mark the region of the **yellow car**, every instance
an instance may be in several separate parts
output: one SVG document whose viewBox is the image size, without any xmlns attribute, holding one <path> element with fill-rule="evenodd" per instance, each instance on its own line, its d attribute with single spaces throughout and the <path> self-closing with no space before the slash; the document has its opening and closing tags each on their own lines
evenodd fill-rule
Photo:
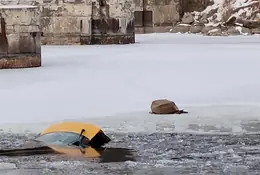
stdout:
<svg viewBox="0 0 260 175">
<path fill-rule="evenodd" d="M 80 157 L 93 158 L 97 157 L 102 158 L 102 162 L 123 161 L 130 160 L 134 161 L 133 155 L 131 149 L 119 148 L 104 148 L 103 146 L 112 140 L 107 136 L 104 133 L 100 128 L 94 125 L 88 123 L 76 122 L 62 122 L 57 124 L 52 125 L 42 132 L 39 135 L 36 139 L 27 142 L 23 147 L 18 149 L 0 150 L 0 156 L 23 156 L 45 154 L 63 154 L 67 155 L 71 157 Z"/>
</svg>

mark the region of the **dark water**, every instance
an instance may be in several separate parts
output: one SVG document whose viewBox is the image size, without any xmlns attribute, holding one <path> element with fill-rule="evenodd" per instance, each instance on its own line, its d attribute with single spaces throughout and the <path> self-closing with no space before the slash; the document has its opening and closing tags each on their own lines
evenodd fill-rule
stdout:
<svg viewBox="0 0 260 175">
<path fill-rule="evenodd" d="M 158 133 L 146 135 L 144 134 L 133 134 L 129 135 L 111 134 L 107 133 L 113 141 L 106 147 L 113 148 L 129 148 L 136 151 L 130 152 L 123 149 L 110 149 L 104 161 L 100 159 L 78 159 L 66 157 L 65 155 L 38 155 L 18 157 L 0 157 L 0 174 L 90 174 L 134 174 L 138 175 L 147 174 L 157 175 L 189 174 L 260 174 L 260 135 L 256 134 L 246 135 L 207 135 L 185 134 L 162 134 Z M 22 136 L 3 134 L 0 136 L 2 148 L 8 148 L 12 145 L 18 146 L 23 144 L 25 140 L 32 139 L 33 135 Z M 124 157 L 123 161 L 117 160 L 120 157 Z M 109 157 L 114 161 L 110 162 Z"/>
</svg>

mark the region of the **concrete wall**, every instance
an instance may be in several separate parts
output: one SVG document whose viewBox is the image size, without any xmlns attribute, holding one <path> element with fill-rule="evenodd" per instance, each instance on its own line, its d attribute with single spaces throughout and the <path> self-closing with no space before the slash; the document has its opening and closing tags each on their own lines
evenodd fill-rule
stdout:
<svg viewBox="0 0 260 175">
<path fill-rule="evenodd" d="M 136 33 L 140 33 L 161 32 L 168 32 L 176 23 L 180 21 L 182 17 L 185 12 L 200 11 L 204 10 L 207 6 L 212 4 L 214 2 L 211 0 L 134 0 L 134 1 L 136 5 L 135 13 L 136 19 Z M 140 21 L 147 21 L 143 24 L 142 25 Z M 150 22 L 146 22 L 148 21 L 152 21 Z"/>
<path fill-rule="evenodd" d="M 40 53 L 40 43 L 38 43 L 36 37 L 40 37 L 40 11 L 35 9 L 31 7 L 29 8 L 25 6 L 25 8 L 9 8 L 11 9 L 6 8 L 4 9 L 0 7 L 0 14 L 1 18 L 5 20 L 6 24 L 6 34 L 8 42 L 8 54 L 32 53 Z M 0 43 L 1 46 L 3 46 L 3 43 Z"/>
<path fill-rule="evenodd" d="M 92 42 L 97 43 L 111 43 L 111 41 L 115 41 L 117 43 L 135 43 L 134 22 L 134 14 L 135 6 L 132 0 L 93 0 L 92 7 Z"/>
<path fill-rule="evenodd" d="M 134 30 L 134 5 L 133 0 L 38 0 L 34 1 L 30 0 L 13 1 L 7 0 L 0 0 L 0 3 L 5 4 L 28 4 L 39 5 L 41 9 L 42 15 L 41 19 L 42 39 L 43 44 L 119 44 L 135 43 Z"/>
<path fill-rule="evenodd" d="M 93 44 L 126 43 L 134 43 L 135 41 L 134 32 L 139 33 L 162 32 L 168 32 L 181 18 L 184 12 L 194 11 L 195 10 L 200 11 L 206 8 L 206 6 L 210 4 L 210 0 L 18 0 L 0 0 L 0 3 L 5 4 L 22 4 L 39 5 L 41 9 L 42 15 L 41 19 L 42 39 L 42 44 Z"/>
<path fill-rule="evenodd" d="M 41 13 L 39 8 L 34 6 L 25 6 L 27 5 L 20 6 L 16 5 L 12 6 L 9 5 L 5 6 L 0 6 L 0 19 L 1 25 L 0 34 L 0 68 L 6 68 L 29 67 L 41 66 L 40 54 L 41 56 L 41 51 L 40 34 L 41 36 L 40 27 L 40 15 Z"/>
<path fill-rule="evenodd" d="M 81 40 L 87 38 L 87 45 L 90 41 L 89 39 L 91 35 L 91 25 L 92 5 L 91 0 L 44 0 L 42 7 L 41 28 L 42 26 L 42 44 L 81 44 Z"/>
<path fill-rule="evenodd" d="M 108 0 L 110 1 L 102 0 L 55 0 L 51 1 L 45 0 L 42 6 L 42 18 L 41 22 L 43 35 L 42 43 L 45 44 L 110 44 L 133 43 L 135 42 L 134 35 L 134 27 L 133 23 L 134 19 L 134 8 L 132 0 Z"/>
<path fill-rule="evenodd" d="M 136 6 L 136 14 L 137 18 L 139 18 L 138 11 L 144 11 L 143 14 L 143 19 L 146 21 L 144 25 L 136 25 L 136 31 L 137 33 L 156 32 L 162 32 L 166 31 L 168 27 L 171 27 L 180 20 L 179 11 L 179 0 L 135 0 Z M 147 22 L 151 20 L 153 21 L 149 22 Z"/>
</svg>

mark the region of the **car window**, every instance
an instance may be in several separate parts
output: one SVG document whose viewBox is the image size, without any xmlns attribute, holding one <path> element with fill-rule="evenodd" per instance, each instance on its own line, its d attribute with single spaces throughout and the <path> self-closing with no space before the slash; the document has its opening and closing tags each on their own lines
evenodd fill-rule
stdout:
<svg viewBox="0 0 260 175">
<path fill-rule="evenodd" d="M 80 141 L 79 140 L 80 135 L 76 133 L 68 132 L 54 132 L 56 133 L 51 133 L 45 134 L 41 136 L 40 136 L 35 140 L 38 140 L 48 144 L 63 145 L 69 145 L 73 143 L 74 142 Z"/>
</svg>

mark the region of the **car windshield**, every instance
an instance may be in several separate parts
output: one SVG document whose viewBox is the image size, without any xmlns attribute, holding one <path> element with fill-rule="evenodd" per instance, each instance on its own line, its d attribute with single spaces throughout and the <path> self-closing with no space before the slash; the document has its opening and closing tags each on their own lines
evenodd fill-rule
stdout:
<svg viewBox="0 0 260 175">
<path fill-rule="evenodd" d="M 42 142 L 50 144 L 61 145 L 69 145 L 73 143 L 74 142 L 80 141 L 79 140 L 80 135 L 76 133 L 68 132 L 54 132 L 56 133 L 51 133 L 45 134 L 41 136 L 39 136 L 36 140 L 42 141 Z"/>
</svg>

